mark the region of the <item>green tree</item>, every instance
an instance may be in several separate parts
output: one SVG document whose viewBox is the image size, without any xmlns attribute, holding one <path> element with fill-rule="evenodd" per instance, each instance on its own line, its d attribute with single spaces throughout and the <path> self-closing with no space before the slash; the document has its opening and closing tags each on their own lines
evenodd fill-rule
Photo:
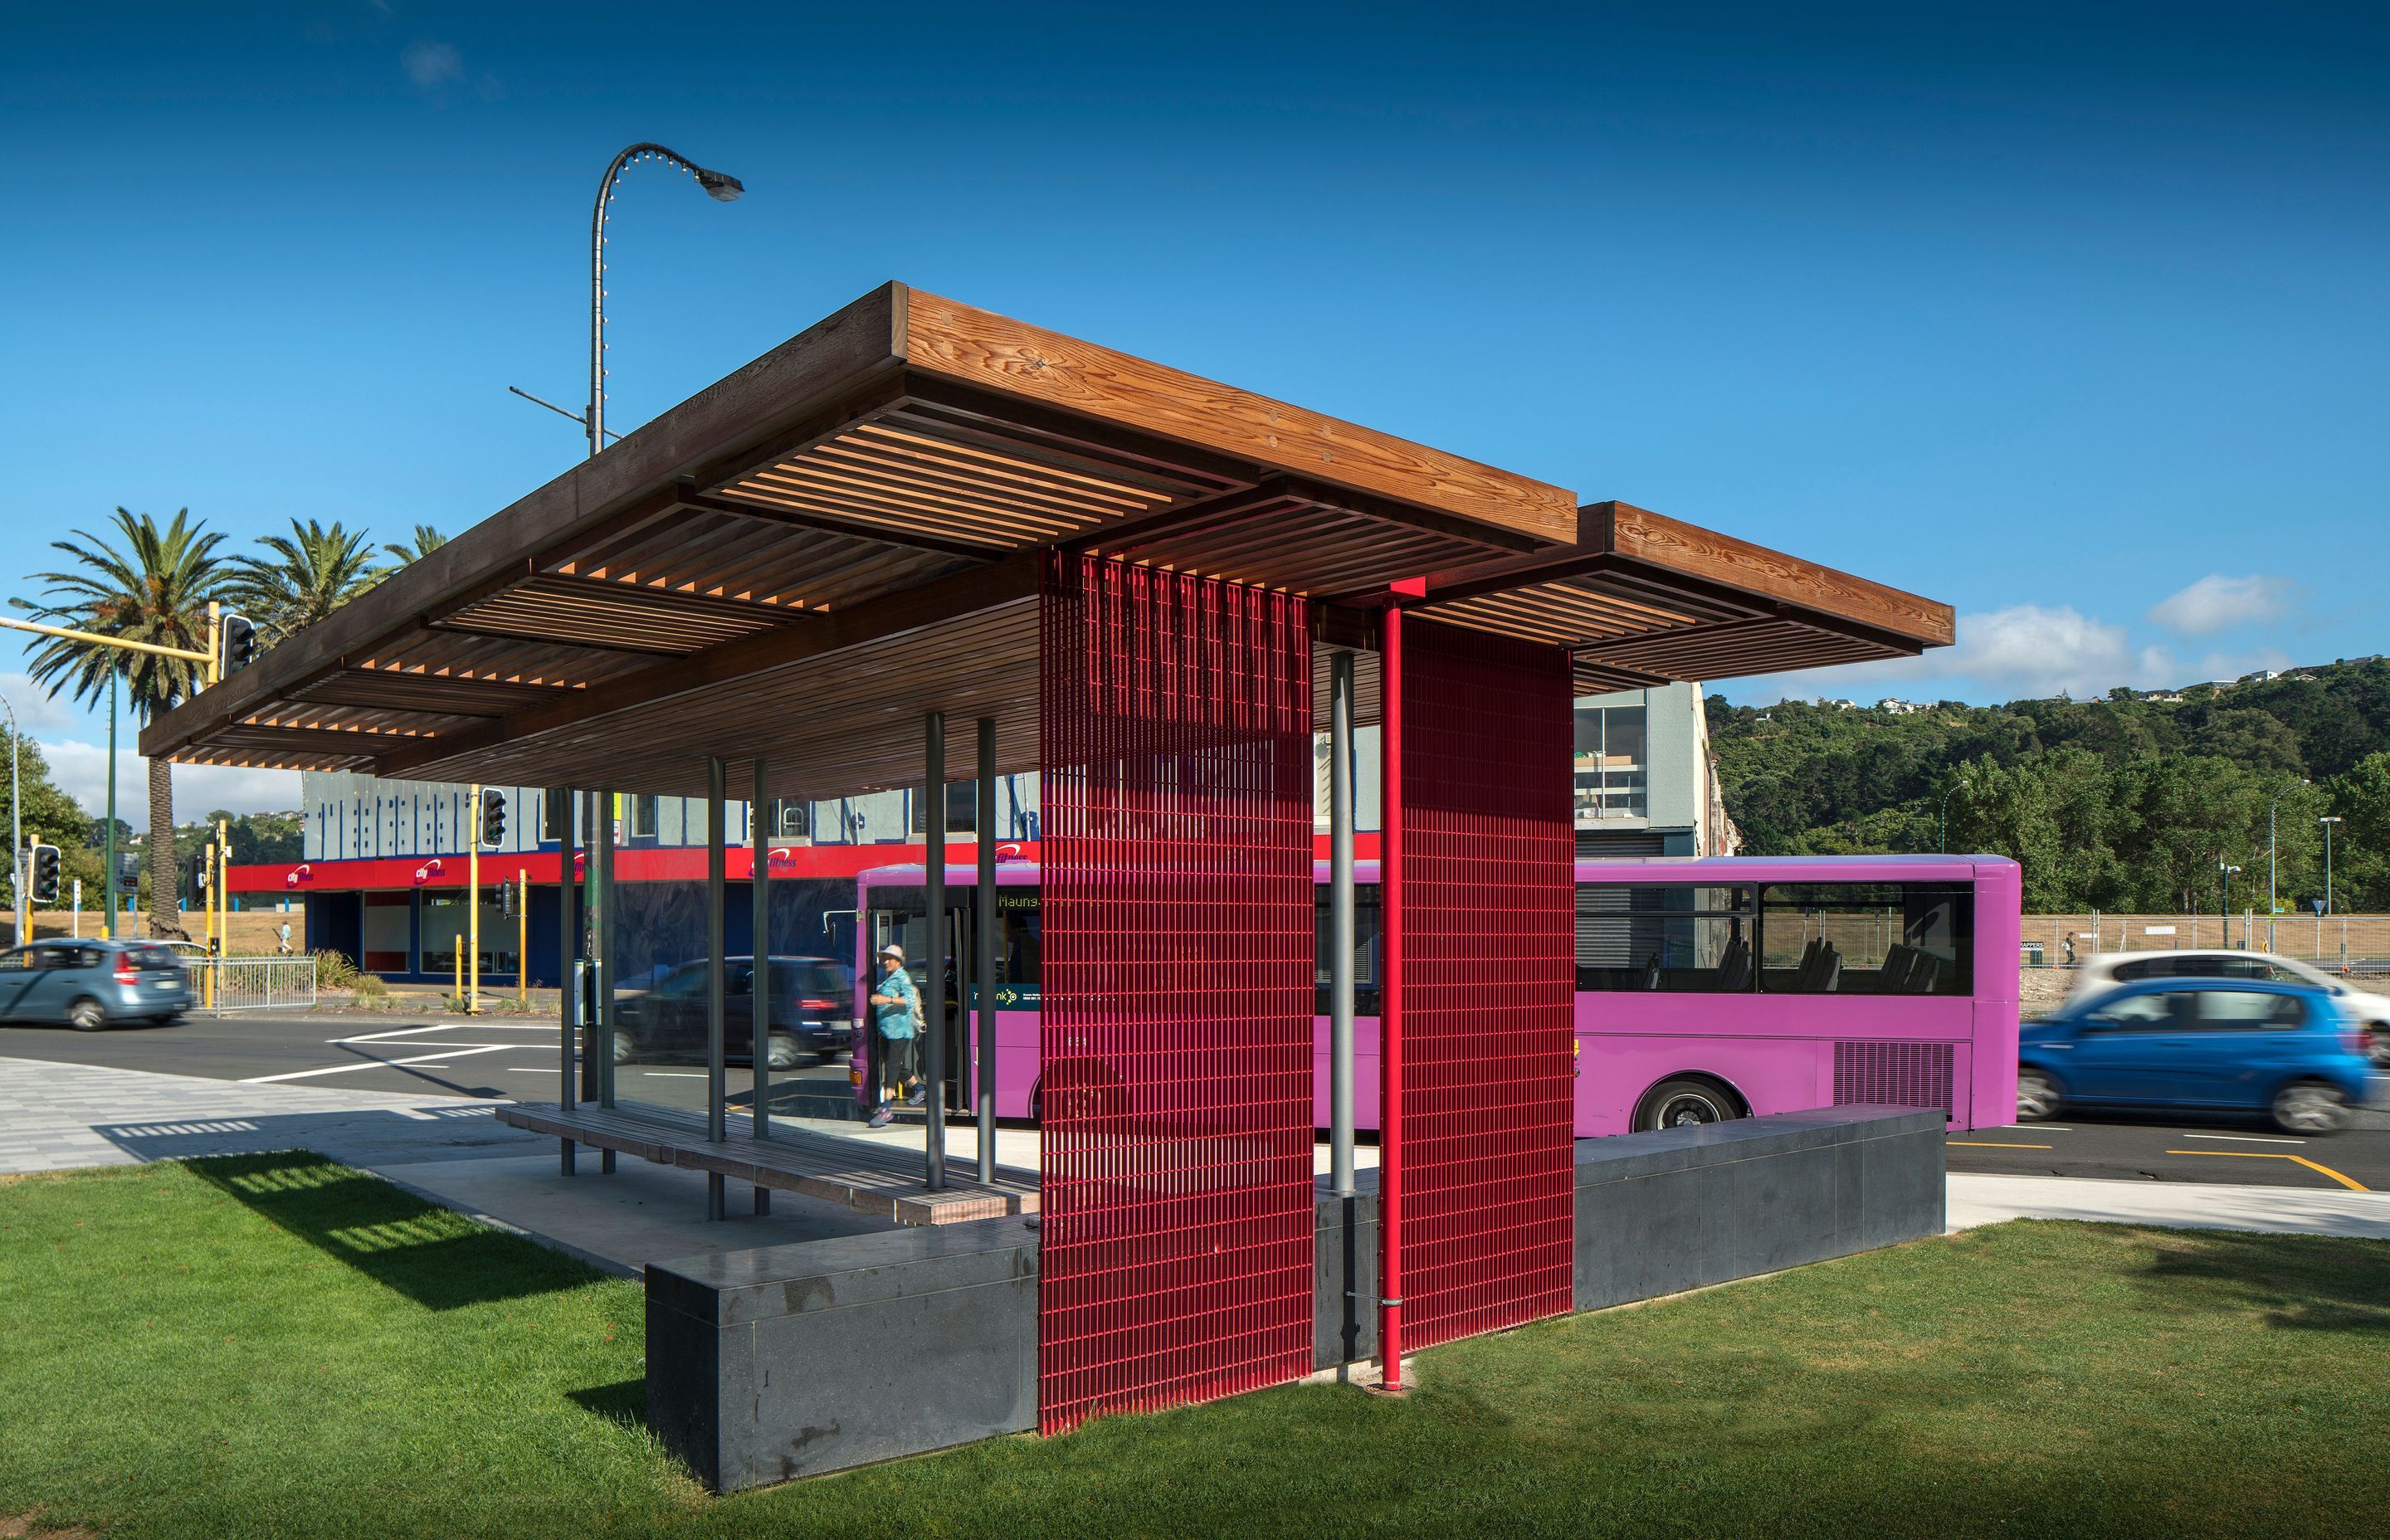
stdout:
<svg viewBox="0 0 2390 1540">
<path fill-rule="evenodd" d="M 208 649 L 207 605 L 218 593 L 224 569 L 214 553 L 223 538 L 191 520 L 184 508 L 162 529 L 150 514 L 136 516 L 119 507 L 113 521 L 114 543 L 80 530 L 52 546 L 74 558 L 68 571 L 31 574 L 31 581 L 46 584 L 41 604 L 27 606 L 44 622 L 110 636 L 199 651 Z M 61 638 L 45 638 L 31 654 L 30 676 L 55 695 L 64 691 L 87 706 L 106 695 L 111 674 L 121 679 L 132 712 L 146 724 L 197 691 L 204 679 L 202 663 Z M 154 933 L 185 938 L 174 904 L 176 859 L 170 764 L 148 761 L 150 841 L 146 841 L 150 878 L 149 914 Z"/>
<path fill-rule="evenodd" d="M 78 879 L 84 881 L 87 901 L 96 902 L 95 885 L 102 875 L 102 866 L 96 854 L 86 847 L 95 822 L 52 780 L 45 754 L 30 736 L 13 744 L 7 729 L 0 725 L 0 832 L 10 828 L 17 811 L 10 799 L 9 756 L 15 753 L 15 780 L 22 791 L 21 827 L 26 842 L 56 845 L 61 853 L 61 905 L 67 904 L 70 885 Z"/>
<path fill-rule="evenodd" d="M 386 543 L 380 549 L 396 558 L 396 565 L 383 570 L 385 575 L 442 547 L 448 538 L 430 524 L 417 524 L 414 529 L 412 544 Z"/>
<path fill-rule="evenodd" d="M 2330 783 L 2328 792 L 2332 810 L 2344 819 L 2334 831 L 2332 853 L 2333 905 L 2343 911 L 2390 907 L 2390 750 L 2371 752 Z"/>
<path fill-rule="evenodd" d="M 313 519 L 302 524 L 293 519 L 290 536 L 270 535 L 258 539 L 267 555 L 238 555 L 229 558 L 225 597 L 258 625 L 263 644 L 271 646 L 326 617 L 379 580 L 366 532 L 348 532 L 337 520 L 328 529 Z"/>
</svg>

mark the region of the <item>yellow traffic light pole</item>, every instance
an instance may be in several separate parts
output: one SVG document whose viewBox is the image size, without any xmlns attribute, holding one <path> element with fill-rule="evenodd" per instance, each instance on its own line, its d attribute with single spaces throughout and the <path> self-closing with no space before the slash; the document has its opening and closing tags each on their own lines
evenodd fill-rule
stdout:
<svg viewBox="0 0 2390 1540">
<path fill-rule="evenodd" d="M 470 816 L 467 832 L 469 847 L 469 886 L 468 943 L 469 949 L 469 974 L 464 1006 L 466 1014 L 479 1014 L 479 851 L 482 835 L 482 788 L 477 783 L 469 788 Z"/>
<path fill-rule="evenodd" d="M 528 1006 L 528 906 L 527 868 L 519 866 L 514 892 L 518 923 L 518 960 L 519 1001 Z"/>
</svg>

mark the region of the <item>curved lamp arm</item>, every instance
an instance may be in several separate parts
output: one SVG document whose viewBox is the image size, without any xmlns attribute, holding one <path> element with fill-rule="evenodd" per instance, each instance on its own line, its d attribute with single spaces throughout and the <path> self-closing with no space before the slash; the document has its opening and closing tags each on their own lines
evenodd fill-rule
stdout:
<svg viewBox="0 0 2390 1540">
<path fill-rule="evenodd" d="M 585 420 L 590 456 L 597 455 L 603 444 L 604 371 L 603 255 L 606 222 L 616 182 L 624 168 L 644 160 L 662 160 L 689 174 L 713 199 L 725 202 L 735 200 L 743 193 L 743 184 L 736 177 L 701 166 L 664 146 L 649 141 L 630 146 L 615 156 L 602 175 L 593 211 L 591 250 L 592 305 L 589 402 Z"/>
</svg>

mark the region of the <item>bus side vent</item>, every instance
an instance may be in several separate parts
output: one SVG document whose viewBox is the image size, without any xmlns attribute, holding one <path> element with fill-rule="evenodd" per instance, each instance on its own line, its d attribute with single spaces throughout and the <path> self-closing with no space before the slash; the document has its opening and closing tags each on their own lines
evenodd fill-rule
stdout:
<svg viewBox="0 0 2390 1540">
<path fill-rule="evenodd" d="M 1879 1104 L 1936 1109 L 1951 1113 L 1954 1051 L 1950 1043 L 1844 1041 L 1835 1044 L 1833 1105 Z"/>
</svg>

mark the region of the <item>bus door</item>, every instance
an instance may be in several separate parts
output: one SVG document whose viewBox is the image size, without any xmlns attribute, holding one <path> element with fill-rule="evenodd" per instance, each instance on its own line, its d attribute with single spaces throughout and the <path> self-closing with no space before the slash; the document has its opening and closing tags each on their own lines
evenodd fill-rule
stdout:
<svg viewBox="0 0 2390 1540">
<path fill-rule="evenodd" d="M 944 918 L 945 967 L 944 1020 L 927 1022 L 926 1031 L 939 1033 L 944 1045 L 944 1105 L 951 1114 L 971 1108 L 971 1055 L 969 1003 L 972 997 L 971 900 L 968 890 L 958 895 L 950 891 Z M 931 950 L 924 893 L 920 888 L 880 890 L 867 918 L 874 954 L 893 942 L 904 950 L 906 969 L 920 995 L 926 1014 L 930 1001 L 928 961 Z M 929 1065 L 926 1035 L 919 1059 L 924 1074 Z M 880 1068 L 875 1061 L 867 1072 L 876 1076 Z"/>
</svg>

